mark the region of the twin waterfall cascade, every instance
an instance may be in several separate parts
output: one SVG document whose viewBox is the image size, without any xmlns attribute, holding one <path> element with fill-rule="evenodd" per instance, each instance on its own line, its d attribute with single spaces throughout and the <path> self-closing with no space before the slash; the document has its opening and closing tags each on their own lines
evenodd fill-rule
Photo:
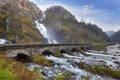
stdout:
<svg viewBox="0 0 120 80">
<path fill-rule="evenodd" d="M 50 34 L 49 32 L 48 34 L 48 29 L 41 23 L 40 23 L 37 21 L 35 21 L 37 29 L 38 29 L 43 37 L 47 40 L 49 44 L 57 44 L 58 43 Z M 43 11 L 42 16 L 41 20 L 40 18 L 41 22 L 45 17 L 46 19 L 46 16 Z"/>
<path fill-rule="evenodd" d="M 47 39 L 48 43 L 51 44 L 57 44 L 58 42 L 49 35 L 48 30 L 43 24 L 38 22 L 39 21 L 35 21 L 36 25 L 37 28 L 45 39 Z"/>
</svg>

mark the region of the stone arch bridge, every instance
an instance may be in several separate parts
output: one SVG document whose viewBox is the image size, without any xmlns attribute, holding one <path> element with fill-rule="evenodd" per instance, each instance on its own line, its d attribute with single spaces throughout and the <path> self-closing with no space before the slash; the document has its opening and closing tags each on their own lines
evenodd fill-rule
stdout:
<svg viewBox="0 0 120 80">
<path fill-rule="evenodd" d="M 30 58 L 28 59 L 33 58 L 31 57 L 35 54 L 46 55 L 52 55 L 59 52 L 60 53 L 67 53 L 76 52 L 80 52 L 82 50 L 88 50 L 92 48 L 91 45 L 87 44 L 3 44 L 5 45 L 0 45 L 0 51 L 4 51 L 4 53 L 5 53 L 7 57 L 14 57 L 18 56 L 16 57 L 21 60 L 21 58 L 28 58 L 26 59 Z"/>
</svg>

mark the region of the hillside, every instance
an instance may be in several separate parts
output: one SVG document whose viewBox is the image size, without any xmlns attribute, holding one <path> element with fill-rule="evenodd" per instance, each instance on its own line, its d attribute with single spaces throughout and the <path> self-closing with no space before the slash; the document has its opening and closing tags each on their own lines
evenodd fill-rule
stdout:
<svg viewBox="0 0 120 80">
<path fill-rule="evenodd" d="M 32 43 L 37 42 L 41 40 L 41 36 L 38 30 L 36 29 L 34 21 L 36 19 L 39 17 L 41 17 L 41 10 L 33 3 L 28 0 L 0 0 L 0 38 L 3 38 L 8 40 L 14 43 Z"/>
<path fill-rule="evenodd" d="M 109 39 L 106 34 L 101 30 L 103 29 L 98 28 L 98 26 L 94 24 L 88 23 L 88 24 L 84 22 L 78 22 L 75 17 L 76 16 L 74 16 L 68 11 L 62 7 L 60 6 L 53 6 L 51 7 L 45 11 L 46 18 L 45 16 L 45 19 L 41 22 L 47 27 L 51 33 L 51 35 L 55 35 L 54 36 L 60 44 L 61 43 L 100 43 L 109 41 Z"/>
<path fill-rule="evenodd" d="M 112 36 L 115 32 L 116 31 L 108 31 L 104 32 L 106 33 L 108 37 Z"/>
<path fill-rule="evenodd" d="M 110 38 L 112 42 L 116 42 L 120 43 L 120 30 L 116 32 L 110 37 Z"/>
</svg>

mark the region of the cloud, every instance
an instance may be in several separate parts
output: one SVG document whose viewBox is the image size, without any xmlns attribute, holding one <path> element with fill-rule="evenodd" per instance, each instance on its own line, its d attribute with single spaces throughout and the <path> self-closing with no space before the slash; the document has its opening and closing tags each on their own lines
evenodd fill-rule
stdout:
<svg viewBox="0 0 120 80">
<path fill-rule="evenodd" d="M 29 0 L 34 2 L 34 1 L 38 2 L 36 1 L 43 2 L 44 2 L 44 0 Z"/>
<path fill-rule="evenodd" d="M 44 11 L 51 6 L 55 5 L 59 5 L 62 6 L 72 13 L 76 17 L 78 21 L 81 21 L 81 19 L 85 20 L 87 23 L 90 22 L 94 24 L 97 24 L 101 29 L 102 27 L 103 31 L 113 30 L 116 31 L 120 29 L 120 25 L 119 20 L 120 22 L 120 17 L 117 16 L 120 16 L 120 14 L 117 13 L 120 13 L 120 9 L 115 10 L 114 12 L 110 10 L 99 9 L 95 8 L 96 7 L 92 4 L 86 5 L 81 5 L 79 6 L 66 4 L 61 2 L 57 0 L 48 0 L 50 1 L 46 0 L 30 0 L 34 2 L 35 2 L 42 11 Z M 119 1 L 120 3 L 120 0 L 118 0 Z"/>
</svg>

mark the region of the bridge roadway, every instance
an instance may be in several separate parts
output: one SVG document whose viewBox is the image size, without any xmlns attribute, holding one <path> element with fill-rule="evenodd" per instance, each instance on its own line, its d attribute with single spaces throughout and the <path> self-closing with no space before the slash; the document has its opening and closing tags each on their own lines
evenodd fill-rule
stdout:
<svg viewBox="0 0 120 80">
<path fill-rule="evenodd" d="M 20 49 L 33 48 L 38 48 L 51 47 L 55 47 L 64 46 L 62 47 L 67 46 L 74 46 L 85 47 L 89 47 L 90 49 L 91 45 L 89 44 L 0 44 L 0 51 L 11 50 Z"/>
<path fill-rule="evenodd" d="M 70 53 L 68 54 L 75 52 L 81 52 L 81 50 L 85 50 L 84 51 L 91 49 L 91 45 L 87 44 L 4 44 L 0 45 L 0 51 L 4 53 L 7 57 L 12 57 L 19 61 L 31 61 L 33 59 L 33 55 L 37 54 L 44 55 L 55 55 L 57 53 Z"/>
</svg>

